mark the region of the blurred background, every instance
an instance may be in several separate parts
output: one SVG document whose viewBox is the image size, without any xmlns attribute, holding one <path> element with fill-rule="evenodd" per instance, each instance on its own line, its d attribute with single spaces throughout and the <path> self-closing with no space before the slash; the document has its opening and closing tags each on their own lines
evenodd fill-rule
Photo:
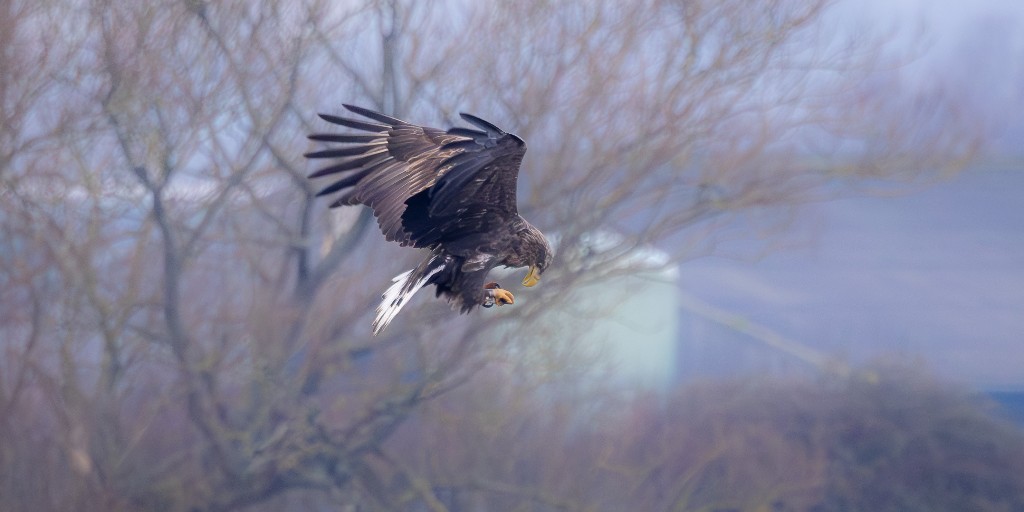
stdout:
<svg viewBox="0 0 1024 512">
<path fill-rule="evenodd" d="M 48 2 L 9 0 L 0 11 L 0 510 L 685 511 L 1024 511 L 1024 107 L 1024 9 L 1016 1 L 668 0 L 565 2 L 259 0 L 250 2 L 67 0 Z M 305 135 L 330 129 L 316 113 L 341 114 L 344 101 L 419 123 L 446 128 L 470 111 L 525 139 L 529 148 L 519 180 L 519 210 L 556 245 L 556 261 L 536 288 L 511 287 L 517 304 L 460 316 L 424 292 L 377 339 L 369 336 L 373 310 L 391 277 L 413 266 L 421 255 L 385 242 L 367 208 L 326 209 L 302 154 L 317 147 Z M 522 274 L 494 272 L 499 282 L 516 283 Z"/>
</svg>

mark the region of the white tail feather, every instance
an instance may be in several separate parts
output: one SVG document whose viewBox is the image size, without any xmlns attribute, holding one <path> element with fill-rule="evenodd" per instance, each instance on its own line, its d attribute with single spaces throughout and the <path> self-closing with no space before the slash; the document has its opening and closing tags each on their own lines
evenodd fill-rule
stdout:
<svg viewBox="0 0 1024 512">
<path fill-rule="evenodd" d="M 375 336 L 382 332 L 398 313 L 409 301 L 414 294 L 425 285 L 432 276 L 444 268 L 443 264 L 423 275 L 417 280 L 413 282 L 413 274 L 415 270 L 410 270 L 396 276 L 392 280 L 393 284 L 382 294 L 382 303 L 378 306 L 376 317 L 372 325 L 373 335 Z"/>
</svg>

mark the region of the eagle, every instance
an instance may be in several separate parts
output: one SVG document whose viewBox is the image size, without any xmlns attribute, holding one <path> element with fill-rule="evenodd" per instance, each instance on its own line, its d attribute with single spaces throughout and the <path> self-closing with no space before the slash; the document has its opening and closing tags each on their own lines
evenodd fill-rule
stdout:
<svg viewBox="0 0 1024 512">
<path fill-rule="evenodd" d="M 475 128 L 453 127 L 447 130 L 416 125 L 361 107 L 345 104 L 344 108 L 362 118 L 319 114 L 324 121 L 353 130 L 347 133 L 322 133 L 309 135 L 309 139 L 332 144 L 328 148 L 304 154 L 309 159 L 328 159 L 327 166 L 310 174 L 309 179 L 328 178 L 332 179 L 316 196 L 332 196 L 331 208 L 347 205 L 364 205 L 370 207 L 385 238 L 404 246 L 425 249 L 430 253 L 414 268 L 396 276 L 383 295 L 371 328 L 375 336 L 381 333 L 416 292 L 425 286 L 435 285 L 437 297 L 443 296 L 463 314 L 479 306 L 514 304 L 514 295 L 486 277 L 494 267 L 530 268 L 521 284 L 532 288 L 552 261 L 553 252 L 544 234 L 518 214 L 516 192 L 518 173 L 527 148 L 523 140 L 474 115 L 460 113 L 461 118 Z"/>
</svg>

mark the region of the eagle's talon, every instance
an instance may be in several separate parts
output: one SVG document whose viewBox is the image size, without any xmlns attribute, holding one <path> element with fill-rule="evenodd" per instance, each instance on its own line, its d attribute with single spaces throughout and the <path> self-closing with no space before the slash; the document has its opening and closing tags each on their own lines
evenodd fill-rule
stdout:
<svg viewBox="0 0 1024 512">
<path fill-rule="evenodd" d="M 489 294 L 494 304 L 501 306 L 507 304 L 514 304 L 514 297 L 512 293 L 506 290 L 499 288 L 495 288 L 491 290 Z"/>
</svg>

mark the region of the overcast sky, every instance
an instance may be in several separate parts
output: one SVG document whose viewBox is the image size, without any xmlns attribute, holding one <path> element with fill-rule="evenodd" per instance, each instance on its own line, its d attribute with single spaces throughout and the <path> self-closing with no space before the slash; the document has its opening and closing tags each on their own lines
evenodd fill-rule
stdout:
<svg viewBox="0 0 1024 512">
<path fill-rule="evenodd" d="M 991 146 L 995 152 L 1024 154 L 1024 82 L 1024 2 L 1016 0 L 842 0 L 834 13 L 841 23 L 851 27 L 868 26 L 892 33 L 895 46 L 917 57 L 905 68 L 904 76 L 919 87 L 932 87 L 941 84 L 961 96 L 966 106 L 985 116 L 993 131 Z"/>
</svg>

